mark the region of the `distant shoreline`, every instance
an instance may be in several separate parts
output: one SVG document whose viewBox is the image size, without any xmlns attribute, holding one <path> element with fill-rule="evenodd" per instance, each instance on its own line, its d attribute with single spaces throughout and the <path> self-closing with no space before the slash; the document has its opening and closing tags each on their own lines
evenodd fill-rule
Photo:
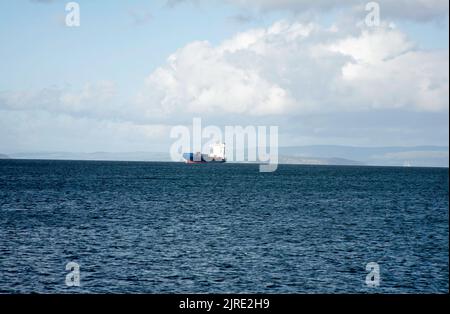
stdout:
<svg viewBox="0 0 450 314">
<path fill-rule="evenodd" d="M 278 148 L 278 164 L 324 165 L 351 165 L 358 166 L 369 165 L 373 166 L 414 167 L 426 167 L 449 168 L 449 148 L 444 146 L 378 147 L 362 147 L 346 146 L 324 145 L 311 145 L 309 146 L 283 146 Z M 33 152 L 11 153 L 0 154 L 3 158 L 45 160 L 75 160 L 122 161 L 173 162 L 168 151 L 159 152 L 141 151 L 119 152 L 76 152 L 54 151 L 42 151 L 40 152 Z"/>
<path fill-rule="evenodd" d="M 64 162 L 89 162 L 112 163 L 173 163 L 186 164 L 181 161 L 159 160 L 116 160 L 84 159 L 49 159 L 19 158 L 0 158 L 0 162 L 3 161 L 41 161 Z M 428 168 L 445 169 L 449 169 L 449 166 L 412 166 L 390 165 L 381 165 L 359 164 L 352 165 L 338 164 L 317 164 L 295 163 L 278 163 L 278 165 L 287 166 L 300 166 L 323 167 L 367 167 L 374 168 L 372 167 L 387 168 L 406 168 L 404 169 L 413 168 Z M 252 162 L 228 162 L 216 166 L 233 165 L 258 165 L 266 163 Z M 204 163 L 197 165 L 200 167 L 204 166 L 209 163 Z M 189 166 L 197 166 L 195 165 L 186 165 Z"/>
</svg>

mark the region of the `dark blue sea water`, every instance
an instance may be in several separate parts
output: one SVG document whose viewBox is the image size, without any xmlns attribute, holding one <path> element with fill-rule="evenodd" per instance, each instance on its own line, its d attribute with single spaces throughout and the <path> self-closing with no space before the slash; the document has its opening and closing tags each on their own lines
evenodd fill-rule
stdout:
<svg viewBox="0 0 450 314">
<path fill-rule="evenodd" d="M 258 173 L 258 165 L 218 164 L 187 165 L 182 163 L 0 160 L 0 293 L 96 292 L 139 293 L 263 292 L 268 293 L 448 293 L 449 271 L 448 169 L 315 166 L 280 166 L 275 173 Z M 81 287 L 69 287 L 65 285 L 66 264 L 72 261 L 80 263 Z M 375 261 L 380 267 L 380 285 L 374 288 L 366 287 L 366 265 Z"/>
</svg>

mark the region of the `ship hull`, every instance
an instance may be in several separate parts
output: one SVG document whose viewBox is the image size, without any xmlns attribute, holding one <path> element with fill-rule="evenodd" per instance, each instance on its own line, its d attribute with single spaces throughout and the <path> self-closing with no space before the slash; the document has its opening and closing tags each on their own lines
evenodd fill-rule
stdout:
<svg viewBox="0 0 450 314">
<path fill-rule="evenodd" d="M 205 154 L 186 153 L 182 155 L 186 163 L 191 164 L 214 163 L 224 163 L 227 161 L 224 159 L 214 159 Z"/>
</svg>

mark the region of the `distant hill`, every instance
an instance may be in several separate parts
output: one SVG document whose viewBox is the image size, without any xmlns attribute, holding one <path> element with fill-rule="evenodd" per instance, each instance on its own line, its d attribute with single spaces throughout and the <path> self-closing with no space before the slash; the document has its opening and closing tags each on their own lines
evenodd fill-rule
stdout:
<svg viewBox="0 0 450 314">
<path fill-rule="evenodd" d="M 12 157 L 8 157 L 10 156 L 4 154 L 0 154 L 0 159 L 9 159 Z"/>
<path fill-rule="evenodd" d="M 422 166 L 427 167 L 431 166 L 440 167 L 449 167 L 449 148 L 441 146 L 425 146 L 403 147 L 357 147 L 345 146 L 313 145 L 311 146 L 285 147 L 280 147 L 279 154 L 306 158 L 340 158 L 354 160 L 368 165 L 391 166 Z"/>
<path fill-rule="evenodd" d="M 449 167 L 449 147 L 433 146 L 397 147 L 361 147 L 317 145 L 313 146 L 279 147 L 279 164 L 286 164 L 338 165 L 363 165 L 386 166 L 408 166 L 431 167 Z M 94 160 L 117 161 L 171 161 L 170 156 L 168 152 L 132 152 L 118 153 L 104 152 L 82 153 L 58 152 L 35 152 L 33 153 L 25 153 L 9 154 L 11 158 L 24 159 L 44 159 L 67 160 Z"/>
<path fill-rule="evenodd" d="M 278 159 L 280 164 L 293 164 L 316 165 L 365 165 L 358 161 L 342 158 L 331 158 L 309 157 L 304 157 L 292 156 L 280 155 Z"/>
<path fill-rule="evenodd" d="M 23 159 L 42 159 L 65 160 L 92 160 L 115 161 L 172 161 L 170 157 L 169 153 L 148 152 L 107 153 L 109 152 L 81 153 L 57 152 L 41 152 L 39 153 L 27 153 L 13 154 L 14 158 Z M 279 163 L 284 164 L 300 164 L 323 165 L 362 165 L 362 163 L 360 162 L 343 158 L 308 157 L 291 156 L 281 155 L 279 157 Z"/>
</svg>

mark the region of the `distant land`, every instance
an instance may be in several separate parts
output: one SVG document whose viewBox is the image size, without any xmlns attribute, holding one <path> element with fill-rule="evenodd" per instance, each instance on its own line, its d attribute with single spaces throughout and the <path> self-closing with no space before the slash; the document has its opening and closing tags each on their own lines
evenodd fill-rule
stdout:
<svg viewBox="0 0 450 314">
<path fill-rule="evenodd" d="M 10 159 L 10 157 L 9 156 L 4 154 L 0 154 L 0 159 Z"/>
<path fill-rule="evenodd" d="M 279 158 L 279 164 L 294 164 L 317 165 L 363 165 L 365 164 L 358 161 L 342 158 L 333 157 L 329 158 L 319 157 L 303 157 L 299 156 L 279 155 L 278 160 Z"/>
<path fill-rule="evenodd" d="M 312 145 L 314 146 L 282 147 L 279 150 L 280 155 L 284 155 L 300 157 L 309 157 L 314 156 L 318 158 L 340 158 L 354 160 L 366 165 L 395 166 L 441 167 L 449 167 L 449 148 L 444 146 L 424 146 L 402 147 L 360 147 L 344 146 L 322 145 Z"/>
<path fill-rule="evenodd" d="M 279 147 L 279 164 L 286 164 L 336 165 L 362 165 L 385 166 L 407 166 L 430 167 L 449 167 L 449 148 L 442 146 L 389 147 L 362 147 L 319 145 L 311 146 Z M 119 153 L 109 152 L 78 153 L 68 152 L 32 152 L 30 153 L 16 153 L 5 155 L 0 155 L 0 158 L 35 159 L 76 160 L 94 160 L 117 161 L 171 161 L 169 153 L 159 152 L 123 152 Z"/>
</svg>

